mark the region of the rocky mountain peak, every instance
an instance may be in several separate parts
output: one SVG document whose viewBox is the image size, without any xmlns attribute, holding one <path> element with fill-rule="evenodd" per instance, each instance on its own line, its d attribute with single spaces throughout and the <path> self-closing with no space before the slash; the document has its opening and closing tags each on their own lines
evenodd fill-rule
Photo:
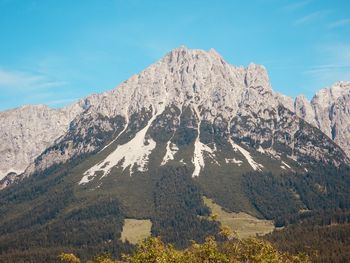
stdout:
<svg viewBox="0 0 350 263">
<path fill-rule="evenodd" d="M 204 108 L 217 108 L 224 116 L 228 113 L 223 110 L 226 106 L 232 109 L 229 114 L 237 112 L 239 104 L 246 98 L 251 98 L 256 97 L 256 94 L 272 93 L 271 87 L 266 69 L 262 66 L 251 64 L 246 68 L 233 66 L 224 61 L 222 57 L 214 50 L 207 51 L 180 47 L 173 50 L 166 54 L 163 58 L 140 73 L 131 77 L 120 85 L 113 91 L 97 95 L 88 99 L 92 101 L 95 109 L 107 116 L 113 116 L 118 113 L 128 117 L 134 113 L 153 105 L 154 109 L 159 104 L 170 105 L 174 105 L 180 108 L 187 105 L 200 105 Z"/>
<path fill-rule="evenodd" d="M 44 150 L 67 131 L 70 122 L 83 110 L 81 101 L 77 103 L 62 109 L 52 109 L 45 105 L 27 105 L 17 108 L 5 111 L 0 113 L 0 154 L 2 157 L 0 160 L 0 179 L 11 173 L 21 174 L 30 163 Z"/>
<path fill-rule="evenodd" d="M 223 56 L 222 58 L 221 54 L 218 53 L 214 48 L 210 48 L 208 52 L 210 54 L 214 56 L 215 57 L 220 58 L 218 59 L 223 59 Z"/>
<path fill-rule="evenodd" d="M 264 66 L 255 64 L 254 63 L 250 63 L 246 70 L 246 83 L 248 87 L 261 87 L 267 90 L 272 91 L 271 85 L 270 82 L 266 68 Z"/>
<path fill-rule="evenodd" d="M 328 107 L 338 99 L 344 96 L 349 95 L 350 91 L 350 82 L 348 81 L 340 81 L 335 83 L 330 87 L 321 89 L 321 90 L 316 93 L 312 100 L 312 104 L 317 104 L 326 108 Z"/>
<path fill-rule="evenodd" d="M 348 155 L 350 155 L 350 144 L 349 140 L 350 122 L 350 82 L 346 81 L 342 81 L 336 83 L 329 88 L 325 88 L 316 93 L 316 94 L 312 100 L 311 103 L 314 109 L 317 122 L 319 128 L 323 131 L 339 145 L 345 150 Z"/>
<path fill-rule="evenodd" d="M 327 120 L 330 109 L 334 120 L 343 115 L 341 122 L 349 115 L 344 108 L 349 100 L 345 100 L 333 107 L 331 101 L 345 96 L 348 83 L 340 82 L 329 90 L 324 90 L 310 102 L 302 95 L 295 100 L 273 91 L 271 86 L 266 68 L 252 63 L 247 67 L 236 67 L 226 62 L 219 53 L 212 49 L 208 51 L 181 47 L 172 50 L 161 59 L 138 74 L 123 82 L 113 90 L 98 94 L 94 94 L 60 110 L 53 110 L 41 105 L 35 111 L 25 110 L 23 119 L 19 113 L 13 114 L 2 123 L 7 126 L 0 131 L 6 131 L 11 137 L 3 137 L 1 153 L 8 156 L 9 162 L 5 160 L 0 168 L 3 174 L 11 172 L 17 162 L 23 165 L 16 170 L 22 172 L 29 163 L 46 149 L 37 163 L 30 166 L 26 175 L 33 173 L 38 168 L 42 170 L 57 162 L 64 162 L 74 157 L 96 151 L 108 141 L 109 136 L 122 131 L 137 130 L 145 125 L 146 120 L 156 120 L 161 115 L 165 124 L 170 117 L 166 114 L 172 114 L 172 125 L 178 125 L 182 118 L 182 111 L 186 111 L 186 118 L 192 118 L 185 127 L 197 133 L 195 156 L 201 156 L 201 151 L 212 151 L 200 139 L 201 122 L 214 127 L 224 135 L 229 133 L 239 141 L 243 140 L 252 147 L 264 148 L 275 158 L 281 144 L 288 148 L 290 158 L 295 158 L 294 154 L 304 155 L 309 154 L 317 155 L 317 160 L 322 156 L 324 149 L 306 149 L 301 145 L 296 148 L 292 139 L 300 134 L 299 120 L 293 112 L 314 126 L 319 128 L 338 143 L 337 138 L 345 138 L 348 133 L 340 127 L 341 123 Z M 16 139 L 16 132 L 20 132 L 21 142 L 15 147 L 12 142 Z M 323 104 L 319 107 L 317 101 L 326 101 L 330 106 L 325 110 Z M 136 138 L 141 140 L 148 133 L 146 129 Z M 22 158 L 16 159 L 20 149 L 25 149 Z M 27 124 L 27 115 L 37 117 Z M 170 154 L 172 145 L 170 140 L 166 142 Z M 304 133 L 317 134 L 311 128 Z M 152 130 L 152 121 L 145 126 Z M 22 127 L 16 128 L 13 124 L 18 122 Z M 22 135 L 29 130 L 30 136 Z M 327 141 L 327 147 L 334 147 Z M 197 163 L 204 163 L 201 158 Z M 92 131 L 96 137 L 91 138 Z M 348 146 L 342 144 L 344 150 Z M 36 121 L 41 123 L 35 126 Z M 104 135 L 98 138 L 97 134 Z"/>
<path fill-rule="evenodd" d="M 216 50 L 212 48 L 208 51 L 203 50 L 199 49 L 190 49 L 184 46 L 180 46 L 182 47 L 172 49 L 172 50 L 165 55 L 161 60 L 162 61 L 168 62 L 170 64 L 178 63 L 183 64 L 187 61 L 188 62 L 194 59 L 194 63 L 199 62 L 205 60 L 210 61 L 208 60 L 215 61 L 213 60 L 221 61 L 224 63 L 226 63 L 223 58 Z"/>
<path fill-rule="evenodd" d="M 324 88 L 316 93 L 310 103 L 306 98 L 302 96 L 297 97 L 295 101 L 295 111 L 297 115 L 303 118 L 311 124 L 323 131 L 327 136 L 331 138 L 350 156 L 350 145 L 349 141 L 350 131 L 350 81 L 340 81 L 335 83 L 330 87 Z"/>
<path fill-rule="evenodd" d="M 296 114 L 314 126 L 317 126 L 314 110 L 309 100 L 303 95 L 300 95 L 296 97 L 294 104 Z"/>
</svg>

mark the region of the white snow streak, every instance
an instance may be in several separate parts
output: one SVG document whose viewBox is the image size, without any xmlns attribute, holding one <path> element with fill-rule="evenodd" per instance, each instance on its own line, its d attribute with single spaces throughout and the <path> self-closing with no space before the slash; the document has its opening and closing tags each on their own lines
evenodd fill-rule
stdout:
<svg viewBox="0 0 350 263">
<path fill-rule="evenodd" d="M 253 170 L 257 171 L 261 171 L 261 168 L 264 166 L 260 164 L 253 160 L 250 153 L 246 150 L 233 142 L 231 138 L 229 140 L 234 150 L 236 149 L 240 151 L 243 156 L 244 156 L 250 165 L 253 169 Z"/>
<path fill-rule="evenodd" d="M 161 165 L 165 165 L 169 160 L 174 160 L 174 156 L 175 154 L 179 149 L 176 144 L 172 143 L 171 143 L 170 139 L 167 143 L 166 149 L 166 153 L 161 164 Z"/>
<path fill-rule="evenodd" d="M 260 144 L 257 150 L 259 152 L 263 154 L 265 154 L 265 151 L 261 146 Z"/>
<path fill-rule="evenodd" d="M 179 149 L 175 143 L 171 143 L 171 141 L 174 136 L 175 132 L 174 132 L 170 139 L 167 143 L 166 149 L 166 153 L 161 164 L 161 165 L 165 165 L 169 160 L 174 160 L 174 156 Z M 182 109 L 180 106 L 180 113 L 178 119 L 180 124 L 181 121 Z"/>
<path fill-rule="evenodd" d="M 1 180 L 6 177 L 9 173 L 16 173 L 18 175 L 22 174 L 24 171 L 25 170 L 20 170 L 12 169 L 12 168 L 8 170 L 3 174 L 0 174 L 0 180 Z"/>
<path fill-rule="evenodd" d="M 201 142 L 200 141 L 200 130 L 201 120 L 199 112 L 197 108 L 194 108 L 195 111 L 198 118 L 198 125 L 197 130 L 198 132 L 196 140 L 194 146 L 194 153 L 192 161 L 193 165 L 194 163 L 195 168 L 193 172 L 192 177 L 194 177 L 199 176 L 201 169 L 204 168 L 205 164 L 203 153 L 203 152 L 207 152 L 210 156 L 215 162 L 216 164 L 220 164 L 215 160 L 215 157 L 214 150 L 209 147 Z"/>
<path fill-rule="evenodd" d="M 109 146 L 119 138 L 124 132 L 127 128 L 128 126 L 128 118 L 126 114 L 126 123 L 124 128 L 123 129 L 116 138 L 109 143 L 100 150 L 99 153 L 101 152 Z"/>
<path fill-rule="evenodd" d="M 145 127 L 137 133 L 133 139 L 126 143 L 117 147 L 105 160 L 95 165 L 85 172 L 83 177 L 79 183 L 80 184 L 84 184 L 94 179 L 96 170 L 103 173 L 101 178 L 109 174 L 112 168 L 122 162 L 122 167 L 124 171 L 129 166 L 130 174 L 132 174 L 134 165 L 138 165 L 137 169 L 140 171 L 146 171 L 146 165 L 148 162 L 149 155 L 156 146 L 156 142 L 149 138 L 145 145 L 145 137 L 148 130 L 152 123 L 156 118 L 159 115 L 164 111 L 164 105 L 162 105 L 161 109 L 157 110 L 157 114 L 154 114 Z"/>
<path fill-rule="evenodd" d="M 282 161 L 281 161 L 283 165 L 289 168 L 290 170 L 291 168 L 286 162 Z"/>
<path fill-rule="evenodd" d="M 236 158 L 228 159 L 230 158 L 225 158 L 225 162 L 227 163 L 231 163 L 236 164 L 239 166 L 242 166 L 240 165 L 244 162 L 243 161 L 239 160 L 234 159 Z"/>
<path fill-rule="evenodd" d="M 196 139 L 195 144 L 194 155 L 192 161 L 195 167 L 194 171 L 193 172 L 192 177 L 199 176 L 201 169 L 204 168 L 205 164 L 203 153 L 203 152 L 207 152 L 212 158 L 214 161 L 214 151 L 208 146 L 200 142 L 199 136 L 199 132 L 198 130 L 198 135 Z"/>
</svg>

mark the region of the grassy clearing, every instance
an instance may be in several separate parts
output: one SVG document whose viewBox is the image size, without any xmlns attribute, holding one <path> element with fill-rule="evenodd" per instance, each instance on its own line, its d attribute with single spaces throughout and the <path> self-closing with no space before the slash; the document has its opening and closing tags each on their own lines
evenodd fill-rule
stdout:
<svg viewBox="0 0 350 263">
<path fill-rule="evenodd" d="M 140 241 L 144 240 L 146 238 L 151 236 L 151 230 L 152 224 L 150 220 L 127 219 L 125 219 L 122 232 L 121 235 L 121 239 L 124 243 L 127 239 L 131 244 L 136 244 Z"/>
<path fill-rule="evenodd" d="M 222 225 L 230 228 L 231 230 L 236 232 L 240 238 L 254 237 L 257 235 L 264 235 L 273 231 L 274 225 L 272 221 L 266 220 L 262 220 L 252 216 L 246 213 L 241 212 L 237 213 L 231 212 L 227 212 L 222 209 L 222 207 L 215 203 L 210 199 L 206 197 L 203 197 L 205 203 L 211 210 L 212 215 L 217 215 L 216 221 L 217 219 Z"/>
</svg>

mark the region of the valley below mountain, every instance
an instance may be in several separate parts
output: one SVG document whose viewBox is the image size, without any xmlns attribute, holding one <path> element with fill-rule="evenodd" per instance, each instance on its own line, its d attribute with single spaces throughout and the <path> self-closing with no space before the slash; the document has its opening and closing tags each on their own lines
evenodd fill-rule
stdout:
<svg viewBox="0 0 350 263">
<path fill-rule="evenodd" d="M 208 234 L 220 239 L 220 227 L 226 225 L 243 237 L 258 235 L 280 245 L 281 249 L 295 253 L 302 250 L 316 262 L 328 262 L 335 248 L 329 245 L 329 250 L 316 256 L 312 254 L 318 249 L 324 249 L 336 239 L 342 248 L 334 262 L 343 262 L 350 250 L 349 238 L 341 234 L 349 231 L 350 193 L 350 82 L 340 80 L 331 87 L 320 90 L 309 102 L 303 95 L 294 99 L 273 91 L 265 67 L 251 63 L 247 68 L 229 65 L 215 50 L 203 51 L 181 47 L 171 51 L 157 62 L 122 83 L 114 89 L 100 94 L 94 94 L 62 109 L 51 109 L 45 106 L 26 106 L 0 113 L 0 262 L 45 262 L 56 262 L 58 253 L 64 251 L 72 251 L 84 260 L 106 251 L 117 257 L 132 251 L 137 241 L 150 235 L 157 236 L 178 248 L 187 248 L 193 240 L 203 243 Z M 328 236 L 327 241 L 315 247 L 307 243 L 315 241 L 308 235 Z M 290 231 L 304 236 L 304 242 L 294 243 Z"/>
</svg>

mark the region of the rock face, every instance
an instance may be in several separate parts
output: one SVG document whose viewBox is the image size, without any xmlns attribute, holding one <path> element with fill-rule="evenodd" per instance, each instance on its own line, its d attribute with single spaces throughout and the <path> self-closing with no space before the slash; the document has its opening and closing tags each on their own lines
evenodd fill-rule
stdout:
<svg viewBox="0 0 350 263">
<path fill-rule="evenodd" d="M 139 74 L 132 77 L 114 90 L 88 98 L 90 105 L 87 111 L 74 121 L 69 132 L 61 140 L 56 146 L 45 151 L 27 171 L 28 175 L 38 170 L 43 170 L 55 163 L 63 162 L 80 155 L 98 150 L 107 142 L 110 135 L 114 130 L 119 137 L 122 131 L 129 132 L 130 141 L 146 125 L 150 131 L 155 128 L 149 120 L 154 120 L 157 116 L 164 119 L 163 128 L 165 129 L 169 122 L 175 123 L 174 132 L 184 116 L 184 110 L 189 117 L 190 121 L 183 129 L 192 129 L 197 139 L 194 143 L 194 149 L 192 162 L 194 167 L 194 175 L 198 176 L 205 164 L 202 153 L 212 151 L 200 141 L 202 124 L 210 126 L 214 130 L 221 130 L 221 135 L 228 142 L 232 140 L 243 143 L 253 150 L 260 148 L 275 158 L 284 155 L 294 160 L 304 159 L 306 155 L 318 160 L 334 158 L 338 163 L 347 159 L 341 152 L 330 140 L 326 139 L 319 143 L 310 141 L 319 137 L 318 133 L 310 127 L 303 125 L 299 118 L 293 114 L 293 101 L 287 97 L 272 91 L 266 69 L 260 65 L 251 64 L 247 68 L 235 67 L 225 62 L 222 57 L 213 50 L 207 52 L 200 50 L 190 50 L 183 47 L 170 52 L 162 59 Z M 112 166 L 113 160 L 122 161 L 124 157 L 117 154 L 106 159 L 106 167 Z M 147 156 L 134 156 L 145 151 L 140 148 L 138 152 L 133 153 L 129 159 L 125 156 L 126 160 L 144 160 Z M 164 116 L 166 109 L 178 113 L 168 119 Z M 336 147 L 334 156 L 329 156 L 328 152 L 331 147 Z M 298 140 L 305 137 L 310 140 L 308 144 L 304 141 Z M 139 161 L 138 165 L 144 167 L 144 162 Z M 134 144 L 128 151 L 136 149 Z M 171 140 L 163 142 L 170 145 Z M 157 141 L 156 136 L 151 139 Z M 96 135 L 101 137 L 98 141 Z M 129 163 L 132 167 L 135 163 Z"/>
<path fill-rule="evenodd" d="M 82 101 L 60 110 L 52 109 L 44 105 L 25 106 L 0 113 L 0 153 L 1 157 L 0 162 L 0 180 L 9 175 L 8 179 L 9 183 L 16 175 L 23 173 L 27 166 L 33 162 L 35 158 L 39 155 L 58 138 L 66 133 L 70 123 L 76 115 L 82 112 L 83 108 Z"/>
<path fill-rule="evenodd" d="M 93 95 L 67 108 L 60 110 L 52 110 L 42 106 L 30 108 L 26 107 L 2 113 L 1 139 L 4 143 L 3 151 L 6 158 L 2 163 L 2 174 L 5 175 L 13 169 L 18 173 L 26 169 L 25 173 L 18 177 L 11 176 L 12 180 L 25 177 L 58 163 L 62 163 L 86 154 L 102 152 L 111 147 L 117 147 L 116 151 L 107 156 L 103 165 L 93 167 L 83 176 L 81 183 L 88 183 L 96 172 L 105 169 L 105 175 L 115 166 L 129 167 L 130 175 L 134 169 L 146 172 L 148 160 L 159 144 L 166 145 L 163 164 L 170 160 L 176 160 L 176 155 L 191 145 L 193 151 L 188 160 L 177 160 L 192 164 L 194 176 L 199 176 L 203 171 L 208 156 L 219 165 L 222 160 L 217 160 L 216 155 L 228 148 L 239 154 L 233 158 L 232 153 L 224 158 L 239 167 L 244 161 L 252 170 L 261 170 L 264 166 L 253 159 L 255 155 L 284 162 L 288 161 L 308 164 L 310 160 L 330 162 L 337 164 L 350 161 L 341 149 L 315 127 L 318 127 L 342 146 L 346 150 L 347 145 L 339 143 L 349 135 L 348 122 L 344 124 L 349 118 L 349 100 L 344 88 L 339 87 L 321 91 L 310 103 L 303 97 L 298 97 L 295 102 L 289 97 L 273 92 L 266 70 L 263 66 L 251 64 L 246 68 L 229 65 L 215 50 L 205 51 L 180 48 L 173 50 L 160 60 L 139 74 L 133 76 L 112 91 Z M 121 148 L 126 156 L 120 156 Z"/>
<path fill-rule="evenodd" d="M 298 115 L 303 118 L 311 124 L 323 131 L 328 136 L 331 138 L 350 156 L 350 88 L 350 82 L 343 82 L 336 82 L 333 86 L 323 89 L 316 93 L 310 102 L 303 96 L 298 97 L 295 102 L 295 110 Z"/>
</svg>

